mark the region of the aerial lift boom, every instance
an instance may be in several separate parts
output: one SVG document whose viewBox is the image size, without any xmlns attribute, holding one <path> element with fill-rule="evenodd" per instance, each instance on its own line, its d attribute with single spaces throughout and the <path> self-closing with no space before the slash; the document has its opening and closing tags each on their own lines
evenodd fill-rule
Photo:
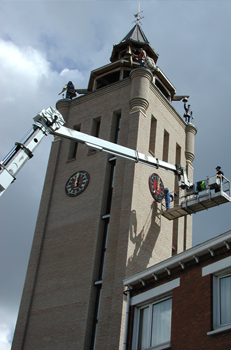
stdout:
<svg viewBox="0 0 231 350">
<path fill-rule="evenodd" d="M 23 166 L 27 160 L 33 157 L 33 152 L 46 135 L 50 134 L 83 143 L 89 147 L 99 151 L 104 151 L 114 155 L 157 168 L 168 170 L 174 172 L 178 177 L 179 186 L 183 188 L 189 188 L 193 185 L 188 181 L 185 169 L 179 165 L 174 165 L 160 160 L 151 156 L 148 156 L 135 150 L 107 141 L 74 130 L 63 126 L 65 122 L 61 114 L 57 110 L 50 106 L 49 108 L 40 112 L 34 119 L 34 123 L 32 131 L 23 143 L 16 143 L 14 147 L 10 152 L 3 160 L 0 164 L 0 197 L 15 179 L 15 176 Z M 181 176 L 183 176 L 183 181 L 181 180 Z"/>
<path fill-rule="evenodd" d="M 104 140 L 68 128 L 64 126 L 65 122 L 61 114 L 57 110 L 50 106 L 49 108 L 40 112 L 34 119 L 33 129 L 23 143 L 16 143 L 14 147 L 6 157 L 0 163 L 0 197 L 15 179 L 15 176 L 27 161 L 29 159 L 33 156 L 33 152 L 43 139 L 47 135 L 51 134 L 55 136 L 59 136 L 82 143 L 95 150 L 102 151 L 140 163 L 153 167 L 167 170 L 172 172 L 177 176 L 179 188 L 184 189 L 191 197 L 195 192 L 195 185 L 189 182 L 187 177 L 186 170 L 180 165 L 174 165 L 160 160 L 154 157 L 146 155 L 135 150 Z M 171 213 L 169 211 L 163 211 L 162 215 L 171 220 L 177 217 L 190 214 L 197 211 L 189 211 L 186 200 L 186 204 L 181 204 L 182 210 L 178 211 L 177 216 L 173 216 L 175 212 L 172 211 L 171 215 L 164 215 L 165 212 Z M 227 193 L 223 196 L 226 201 L 231 201 L 231 199 Z M 210 187 L 212 188 L 212 183 Z"/>
</svg>

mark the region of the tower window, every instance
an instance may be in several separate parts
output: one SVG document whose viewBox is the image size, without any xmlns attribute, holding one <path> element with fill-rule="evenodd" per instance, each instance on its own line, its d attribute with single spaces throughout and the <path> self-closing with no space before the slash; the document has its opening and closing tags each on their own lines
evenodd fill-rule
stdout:
<svg viewBox="0 0 231 350">
<path fill-rule="evenodd" d="M 77 150 L 78 146 L 78 142 L 77 142 L 73 140 L 71 140 L 70 143 L 68 155 L 68 160 L 71 160 L 76 158 Z M 79 131 L 80 131 L 81 124 L 77 125 L 76 124 L 73 128 L 74 130 Z"/>
<path fill-rule="evenodd" d="M 100 127 L 101 117 L 100 117 L 93 119 L 92 128 L 92 130 L 91 135 L 97 137 L 99 137 L 99 133 Z"/>
<path fill-rule="evenodd" d="M 152 115 L 151 120 L 150 135 L 149 148 L 149 152 L 154 156 L 155 156 L 155 152 L 156 136 L 157 121 Z"/>
<path fill-rule="evenodd" d="M 162 156 L 163 161 L 168 162 L 169 146 L 169 134 L 165 129 L 164 131 L 164 135 L 163 150 L 163 158 Z"/>
<path fill-rule="evenodd" d="M 94 118 L 92 124 L 91 135 L 95 137 L 99 137 L 100 125 L 101 121 L 101 117 L 96 117 L 98 118 Z M 89 149 L 88 154 L 96 153 L 97 152 L 93 149 Z"/>
<path fill-rule="evenodd" d="M 117 71 L 107 74 L 106 74 L 102 76 L 97 79 L 97 89 L 104 87 L 108 85 L 116 82 L 120 80 L 120 70 L 117 70 Z"/>
<path fill-rule="evenodd" d="M 179 144 L 176 143 L 176 151 L 175 160 L 175 164 L 181 164 L 181 146 L 180 148 Z M 175 180 L 174 189 L 177 193 L 178 191 L 178 183 L 177 176 L 175 176 Z M 179 198 L 179 194 L 178 197 L 176 198 Z"/>
<path fill-rule="evenodd" d="M 115 111 L 117 112 L 113 112 L 112 125 L 111 130 L 110 141 L 117 144 L 119 143 L 120 128 L 121 120 L 121 111 Z"/>
<path fill-rule="evenodd" d="M 165 88 L 160 82 L 160 81 L 156 79 L 155 82 L 155 84 L 158 88 L 163 94 L 168 100 L 170 96 L 169 92 L 165 89 Z"/>
<path fill-rule="evenodd" d="M 173 229 L 172 246 L 176 249 L 172 251 L 172 255 L 173 255 L 177 254 L 178 236 L 178 229 L 179 231 L 178 223 L 178 219 L 174 219 L 176 220 L 173 220 Z M 175 205 L 179 204 L 179 195 L 180 197 L 179 189 L 178 185 L 177 176 L 175 176 L 175 182 L 174 187 L 175 193 L 178 193 L 178 196 L 175 196 L 174 201 L 174 203 Z M 180 164 L 181 162 L 181 148 L 177 143 L 176 145 L 176 149 L 175 162 L 176 164 Z"/>
<path fill-rule="evenodd" d="M 131 70 L 128 70 L 124 69 L 123 74 L 123 79 L 128 78 L 130 74 Z"/>
</svg>

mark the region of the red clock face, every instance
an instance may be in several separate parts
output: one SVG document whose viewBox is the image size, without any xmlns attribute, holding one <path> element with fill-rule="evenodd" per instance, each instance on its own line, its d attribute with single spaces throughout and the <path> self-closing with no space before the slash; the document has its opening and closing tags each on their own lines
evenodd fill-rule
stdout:
<svg viewBox="0 0 231 350">
<path fill-rule="evenodd" d="M 153 197 L 157 202 L 161 202 L 163 200 L 164 196 L 164 185 L 161 179 L 158 174 L 154 173 L 149 177 L 149 185 L 150 191 Z"/>
</svg>

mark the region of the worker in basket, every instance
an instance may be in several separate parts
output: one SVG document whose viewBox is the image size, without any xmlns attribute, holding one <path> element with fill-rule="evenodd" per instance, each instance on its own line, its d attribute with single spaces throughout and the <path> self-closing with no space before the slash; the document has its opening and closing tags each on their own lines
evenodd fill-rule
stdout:
<svg viewBox="0 0 231 350">
<path fill-rule="evenodd" d="M 217 179 L 218 177 L 220 181 L 219 184 L 221 187 L 221 181 L 223 181 L 223 178 L 224 174 L 222 170 L 221 172 L 221 167 L 219 166 L 216 167 L 217 175 Z M 220 188 L 216 188 L 215 191 L 215 192 L 219 192 L 220 190 Z"/>
<path fill-rule="evenodd" d="M 221 170 L 221 168 L 222 167 L 218 166 L 216 168 L 217 173 L 217 177 L 220 178 L 224 179 L 223 178 L 224 174 Z"/>
<path fill-rule="evenodd" d="M 164 194 L 166 206 L 166 210 L 170 209 L 170 203 L 172 199 L 172 202 L 174 198 L 173 195 L 169 192 L 168 188 L 165 188 L 164 190 Z"/>
</svg>

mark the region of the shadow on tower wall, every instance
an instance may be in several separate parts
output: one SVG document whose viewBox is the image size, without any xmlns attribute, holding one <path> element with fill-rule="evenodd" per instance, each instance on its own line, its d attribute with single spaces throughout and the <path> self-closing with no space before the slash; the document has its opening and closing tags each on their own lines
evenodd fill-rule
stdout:
<svg viewBox="0 0 231 350">
<path fill-rule="evenodd" d="M 157 202 L 153 201 L 143 226 L 139 233 L 137 230 L 137 217 L 135 209 L 131 211 L 131 224 L 129 230 L 129 237 L 131 241 L 134 245 L 133 253 L 129 256 L 127 264 L 127 270 L 126 275 L 129 275 L 135 273 L 144 269 L 148 266 L 151 258 L 153 258 L 153 251 L 160 232 L 161 226 L 161 218 L 160 211 L 157 206 Z"/>
</svg>

